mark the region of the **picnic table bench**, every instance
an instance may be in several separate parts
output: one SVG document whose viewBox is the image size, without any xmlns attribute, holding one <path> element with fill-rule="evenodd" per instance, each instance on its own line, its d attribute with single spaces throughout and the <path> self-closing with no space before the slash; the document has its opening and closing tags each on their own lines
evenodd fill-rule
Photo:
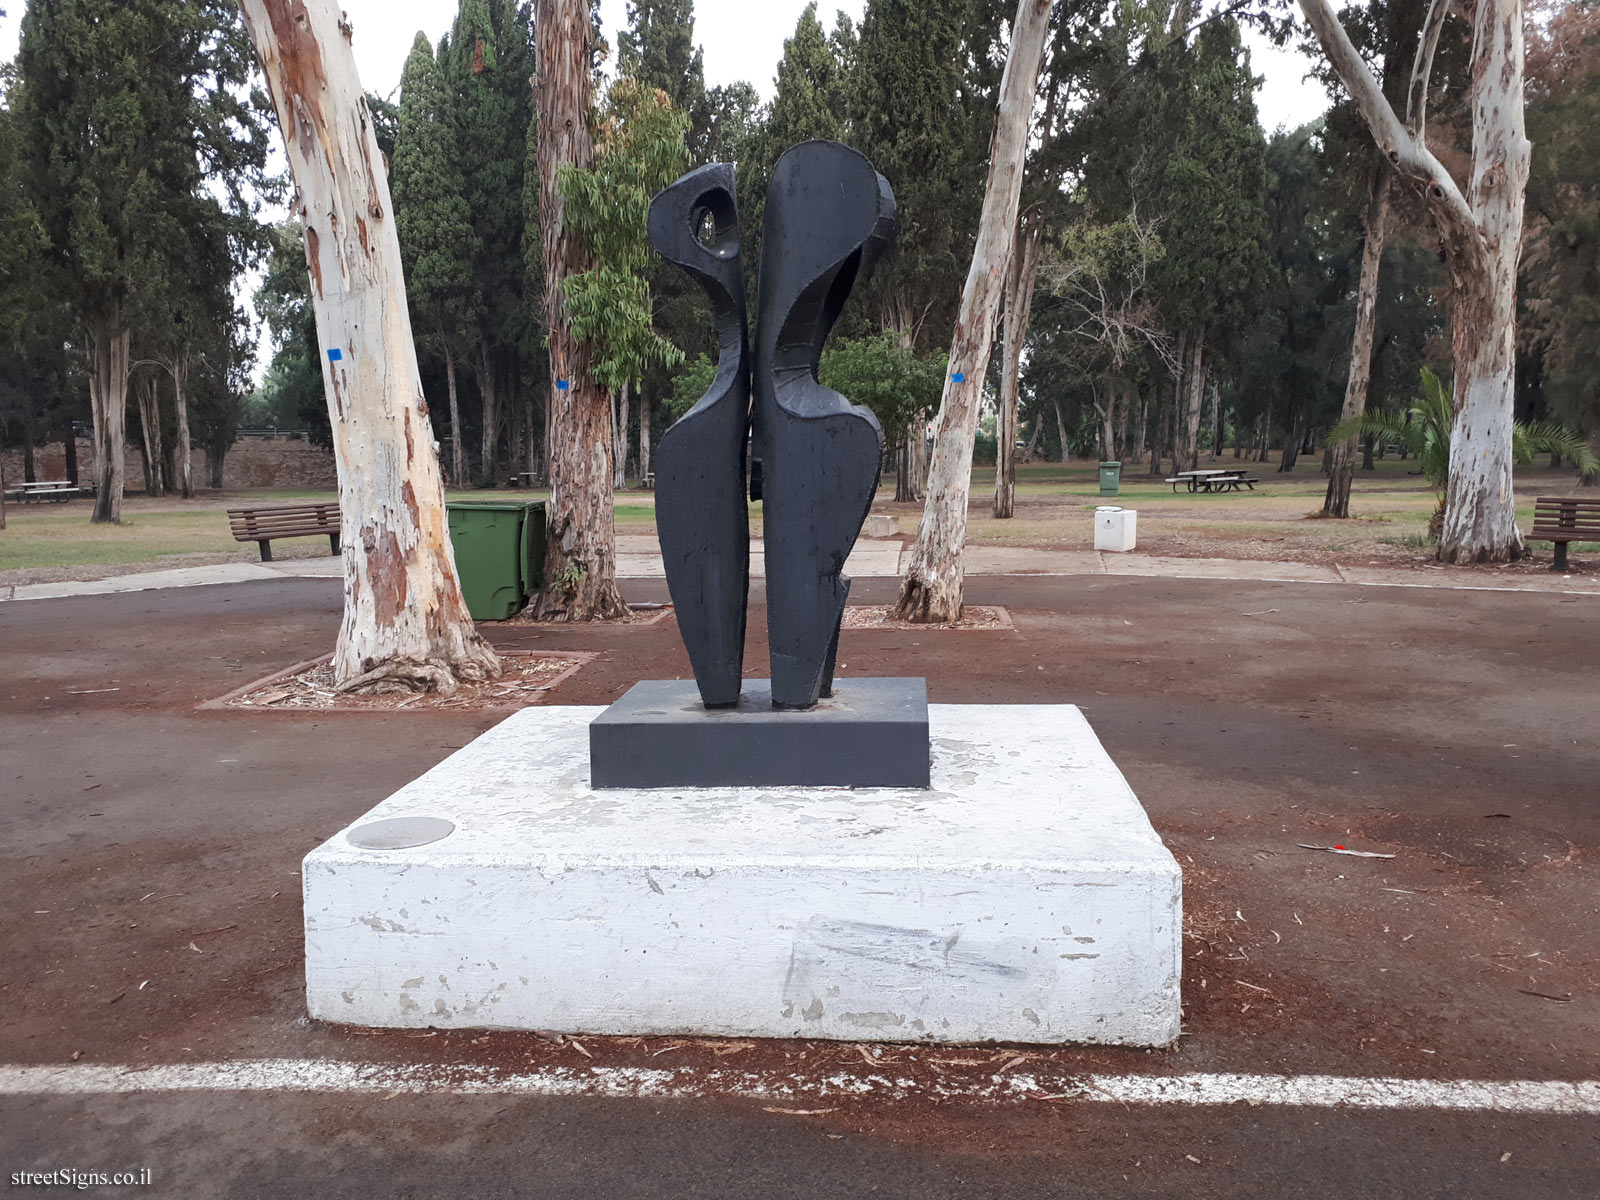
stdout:
<svg viewBox="0 0 1600 1200">
<path fill-rule="evenodd" d="M 1255 484 L 1262 481 L 1258 478 L 1249 477 L 1248 469 L 1207 469 L 1180 472 L 1164 481 L 1172 485 L 1175 495 L 1179 484 L 1185 484 L 1191 493 L 1199 491 L 1208 493 L 1240 490 L 1241 485 L 1253 491 Z"/>
<path fill-rule="evenodd" d="M 340 506 L 336 501 L 328 501 L 234 509 L 228 510 L 231 531 L 235 541 L 258 541 L 261 562 L 272 561 L 271 540 L 305 536 L 329 536 L 332 555 L 340 554 Z"/>
<path fill-rule="evenodd" d="M 21 502 L 65 502 L 90 491 L 68 481 L 39 481 L 21 484 L 16 488 L 7 490 L 7 496 Z"/>
<path fill-rule="evenodd" d="M 1568 567 L 1568 546 L 1573 541 L 1600 541 L 1600 498 L 1554 497 L 1540 497 L 1535 500 L 1534 522 L 1529 536 L 1531 540 L 1551 541 L 1555 546 L 1553 570 L 1566 571 Z"/>
</svg>

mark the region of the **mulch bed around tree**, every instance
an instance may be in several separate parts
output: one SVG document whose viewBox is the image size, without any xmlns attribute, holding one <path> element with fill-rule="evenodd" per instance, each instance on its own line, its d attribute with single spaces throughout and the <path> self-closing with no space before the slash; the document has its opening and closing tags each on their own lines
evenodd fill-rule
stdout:
<svg viewBox="0 0 1600 1200">
<path fill-rule="evenodd" d="M 671 604 L 636 603 L 628 605 L 628 616 L 611 619 L 601 619 L 567 622 L 541 620 L 531 615 L 531 610 L 525 610 L 502 621 L 491 623 L 498 626 L 525 625 L 543 626 L 554 629 L 570 626 L 622 626 L 633 625 L 648 626 L 658 624 L 671 615 L 673 608 Z"/>
<path fill-rule="evenodd" d="M 542 702 L 544 695 L 596 656 L 593 652 L 504 650 L 498 651 L 507 671 L 498 679 L 462 684 L 450 694 L 393 692 L 340 694 L 334 691 L 330 658 L 321 658 L 290 667 L 201 706 L 208 709 L 239 709 L 279 711 L 341 711 L 454 710 L 458 711 L 511 710 Z"/>
<path fill-rule="evenodd" d="M 847 629 L 942 630 L 1009 630 L 1015 627 L 1007 610 L 1000 606 L 964 605 L 960 621 L 953 623 L 922 624 L 894 619 L 889 606 L 849 606 L 845 608 L 842 627 Z"/>
</svg>

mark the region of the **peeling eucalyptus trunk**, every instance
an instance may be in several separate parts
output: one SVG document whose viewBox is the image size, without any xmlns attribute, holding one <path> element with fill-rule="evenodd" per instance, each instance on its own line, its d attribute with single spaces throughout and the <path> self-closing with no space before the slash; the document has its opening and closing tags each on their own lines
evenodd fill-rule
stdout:
<svg viewBox="0 0 1600 1200">
<path fill-rule="evenodd" d="M 125 481 L 126 409 L 130 361 L 130 332 L 122 324 L 120 306 L 114 305 L 87 322 L 87 342 L 94 453 L 93 472 L 97 490 L 91 523 L 118 523 Z"/>
<path fill-rule="evenodd" d="M 640 483 L 643 484 L 651 475 L 651 424 L 653 417 L 653 398 L 649 393 L 641 390 L 640 397 L 639 438 L 638 463 Z"/>
<path fill-rule="evenodd" d="M 1044 425 L 1042 415 L 1035 419 L 1031 436 L 1028 444 L 1021 457 L 1022 462 L 1031 461 L 1039 451 Z"/>
<path fill-rule="evenodd" d="M 479 480 L 483 487 L 494 487 L 496 480 L 495 473 L 498 439 L 499 405 L 493 358 L 486 342 L 480 349 L 478 374 L 482 413 L 480 447 Z"/>
<path fill-rule="evenodd" d="M 441 338 L 446 368 L 448 402 L 451 437 L 451 460 L 450 481 L 457 488 L 464 486 L 467 479 L 465 469 L 463 440 L 460 413 L 455 355 L 448 339 Z"/>
<path fill-rule="evenodd" d="M 157 385 L 154 376 L 147 370 L 141 373 L 135 385 L 136 402 L 139 414 L 142 440 L 142 463 L 147 497 L 158 498 L 163 494 L 162 479 L 162 445 Z"/>
<path fill-rule="evenodd" d="M 613 488 L 621 491 L 626 485 L 628 433 L 631 422 L 631 388 L 625 383 L 615 398 L 613 442 Z"/>
<path fill-rule="evenodd" d="M 1435 224 L 1451 275 L 1455 413 L 1451 442 L 1450 473 L 1438 557 L 1447 563 L 1517 560 L 1525 549 L 1515 521 L 1512 469 L 1515 287 L 1531 149 L 1525 134 L 1523 0 L 1476 0 L 1470 11 L 1473 34 L 1470 94 L 1472 131 L 1471 176 L 1465 193 L 1427 146 L 1424 116 L 1434 49 L 1453 0 L 1433 0 L 1420 39 L 1409 90 L 1408 119 L 1403 123 L 1336 17 L 1328 0 L 1299 0 L 1306 19 L 1396 174 L 1418 186 Z"/>
<path fill-rule="evenodd" d="M 176 477 L 172 483 L 183 499 L 194 499 L 194 489 L 192 459 L 192 442 L 185 386 L 188 372 L 188 358 L 184 356 L 173 361 L 170 370 L 174 384 L 174 406 L 176 422 Z"/>
<path fill-rule="evenodd" d="M 578 239 L 563 231 L 564 202 L 557 185 L 557 168 L 564 163 L 584 170 L 592 166 L 593 150 L 587 119 L 591 107 L 590 9 L 582 0 L 536 0 L 535 9 L 537 68 L 536 97 L 541 230 L 550 372 L 546 443 L 550 464 L 550 522 L 543 590 L 536 609 L 539 619 L 568 621 L 622 617 L 628 612 L 616 585 L 611 406 L 605 392 L 596 385 L 591 372 L 591 346 L 573 336 L 563 297 L 565 279 L 594 266 Z"/>
<path fill-rule="evenodd" d="M 1225 438 L 1224 410 L 1220 395 L 1220 386 L 1214 379 L 1210 383 L 1212 403 L 1213 425 L 1209 459 L 1214 462 L 1222 451 Z"/>
<path fill-rule="evenodd" d="M 1031 314 L 1031 308 L 1042 248 L 1042 228 L 1037 221 L 1030 223 L 1013 251 L 1007 275 L 1005 306 L 1002 330 L 1002 368 L 997 417 L 997 456 L 993 513 L 995 518 L 1010 518 L 1014 515 L 1016 482 L 1015 477 L 1020 381 L 1020 362 Z"/>
<path fill-rule="evenodd" d="M 1349 371 L 1340 422 L 1351 420 L 1364 414 L 1370 385 L 1371 362 L 1375 329 L 1375 311 L 1390 199 L 1390 167 L 1381 157 L 1372 167 L 1364 218 L 1364 240 Z M 1358 439 L 1353 437 L 1330 446 L 1329 477 L 1322 513 L 1326 517 L 1347 518 Z M 1370 469 L 1371 438 L 1367 441 L 1365 469 Z"/>
<path fill-rule="evenodd" d="M 958 621 L 962 611 L 963 563 L 974 440 L 994 327 L 1016 227 L 1030 119 L 1049 26 L 1051 0 L 1020 0 L 1013 26 L 990 153 L 990 163 L 975 249 L 958 311 L 940 411 L 938 437 L 930 470 L 923 516 L 895 611 L 897 617 L 918 622 L 943 623 Z"/>
<path fill-rule="evenodd" d="M 1199 455 L 1199 434 L 1203 414 L 1206 373 L 1203 363 L 1204 337 L 1197 329 L 1188 340 L 1189 359 L 1184 374 L 1181 392 L 1181 405 L 1173 451 L 1175 471 L 1198 469 Z"/>
<path fill-rule="evenodd" d="M 460 592 L 447 525 L 438 457 L 419 378 L 387 180 L 350 48 L 351 31 L 333 0 L 242 0 L 242 11 L 270 90 L 298 195 L 295 207 L 301 217 L 339 480 L 344 576 L 344 614 L 332 661 L 339 690 L 454 690 L 460 680 L 478 680 L 500 674 L 500 660 L 476 632 Z"/>
</svg>

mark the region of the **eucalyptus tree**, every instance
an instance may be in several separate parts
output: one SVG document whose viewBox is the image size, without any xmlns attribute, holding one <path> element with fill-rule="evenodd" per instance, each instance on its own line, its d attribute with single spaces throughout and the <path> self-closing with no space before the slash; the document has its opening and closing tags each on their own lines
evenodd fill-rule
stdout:
<svg viewBox="0 0 1600 1200">
<path fill-rule="evenodd" d="M 1447 0 L 1433 1 L 1419 36 L 1404 118 L 1361 56 L 1327 0 L 1300 0 L 1300 7 L 1329 62 L 1400 178 L 1418 191 L 1435 226 L 1451 276 L 1455 418 L 1449 486 L 1438 557 L 1445 562 L 1505 561 L 1520 558 L 1525 548 L 1515 520 L 1512 426 L 1515 396 L 1515 297 L 1531 151 L 1525 128 L 1523 0 L 1475 0 L 1467 14 L 1473 35 L 1470 80 L 1472 144 L 1469 182 L 1465 189 L 1427 143 L 1426 115 L 1434 53 L 1442 27 L 1456 5 Z"/>
<path fill-rule="evenodd" d="M 180 213 L 181 235 L 153 249 L 141 286 L 130 301 L 135 365 L 148 364 L 165 373 L 171 383 L 173 442 L 162 452 L 164 422 L 159 412 L 160 380 L 146 372 L 139 385 L 141 418 L 146 434 L 146 454 L 154 462 L 170 463 L 167 485 L 186 499 L 194 497 L 190 409 L 191 383 L 197 372 L 223 369 L 207 359 L 228 345 L 226 328 L 240 320 L 231 294 L 235 280 L 267 254 L 271 244 L 270 232 L 252 219 L 231 216 L 208 191 L 193 193 Z"/>
<path fill-rule="evenodd" d="M 185 237 L 184 215 L 204 176 L 231 212 L 243 218 L 254 205 L 247 184 L 260 181 L 266 144 L 249 89 L 249 46 L 230 0 L 58 0 L 30 5 L 23 17 L 17 63 L 23 93 L 17 116 L 30 190 L 50 241 L 51 275 L 83 324 L 95 434 L 97 495 L 92 521 L 120 520 L 133 299 L 162 249 Z"/>
<path fill-rule="evenodd" d="M 448 530 L 438 455 L 420 384 L 389 188 L 350 47 L 350 30 L 334 0 L 303 0 L 292 10 L 274 0 L 243 0 L 243 12 L 273 100 L 298 196 L 325 391 L 339 476 L 344 576 L 344 614 L 332 662 L 337 687 L 342 690 L 382 689 L 453 690 L 462 681 L 493 677 L 502 669 L 497 655 L 477 633 L 462 596 Z"/>
<path fill-rule="evenodd" d="M 391 169 L 396 225 L 405 273 L 409 306 L 416 320 L 418 344 L 442 356 L 445 366 L 451 446 L 451 479 L 458 487 L 466 482 L 465 440 L 457 379 L 458 361 L 473 347 L 483 298 L 475 274 L 481 244 L 472 223 L 462 169 L 455 150 L 450 101 L 443 76 L 426 35 L 418 33 L 403 72 L 395 149 Z"/>
<path fill-rule="evenodd" d="M 649 278 L 657 258 L 646 232 L 651 197 L 681 174 L 687 159 L 684 136 L 689 116 L 674 108 L 666 92 L 625 77 L 612 84 L 599 120 L 600 135 L 594 146 L 592 167 L 565 166 L 558 177 L 567 234 L 580 239 L 594 265 L 566 278 L 563 303 L 574 334 L 593 345 L 592 371 L 596 381 L 612 393 L 614 486 L 622 484 L 632 392 L 650 366 L 674 367 L 683 361 L 684 353 L 654 330 Z M 641 469 L 648 471 L 650 413 L 641 417 Z"/>
<path fill-rule="evenodd" d="M 1067 358 L 1091 390 L 1093 408 L 1099 418 L 1101 457 L 1117 459 L 1124 448 L 1119 441 L 1118 416 L 1128 416 L 1147 362 L 1152 358 L 1170 371 L 1176 367 L 1175 346 L 1167 331 L 1153 293 L 1151 278 L 1166 252 L 1153 222 L 1143 221 L 1136 210 L 1120 220 L 1102 224 L 1082 219 L 1066 227 L 1048 250 L 1039 273 L 1044 298 L 1041 337 L 1053 343 L 1054 359 Z"/>
<path fill-rule="evenodd" d="M 1049 29 L 1051 0 L 1019 0 L 995 119 L 990 164 L 975 246 L 955 323 L 938 422 L 938 437 L 930 470 L 923 517 L 895 609 L 898 617 L 919 622 L 950 623 L 959 619 L 962 607 L 962 553 L 964 549 L 973 446 L 979 415 L 979 403 L 1016 226 L 1033 101 Z"/>
<path fill-rule="evenodd" d="M 595 269 L 596 260 L 567 220 L 560 179 L 563 167 L 586 171 L 594 165 L 594 151 L 589 119 L 592 107 L 594 27 L 587 5 L 578 0 L 539 0 L 534 25 L 537 43 L 536 134 L 544 305 L 551 386 L 547 443 L 550 466 L 551 496 L 544 583 L 535 613 L 544 620 L 582 620 L 623 616 L 628 612 L 616 584 L 611 405 L 594 373 L 594 347 L 575 331 L 565 303 L 568 279 Z"/>
</svg>

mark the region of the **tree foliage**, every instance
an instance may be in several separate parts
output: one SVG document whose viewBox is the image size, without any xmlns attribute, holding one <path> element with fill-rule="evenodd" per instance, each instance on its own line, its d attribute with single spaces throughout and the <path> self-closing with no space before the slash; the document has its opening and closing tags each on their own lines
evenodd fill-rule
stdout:
<svg viewBox="0 0 1600 1200">
<path fill-rule="evenodd" d="M 475 328 L 483 300 L 476 270 L 481 252 L 480 240 L 473 226 L 462 167 L 457 155 L 451 120 L 451 100 L 444 75 L 425 36 L 419 32 L 403 73 L 391 183 L 396 222 L 405 268 L 408 298 L 421 344 L 437 348 L 442 341 L 463 339 Z"/>
<path fill-rule="evenodd" d="M 562 168 L 559 176 L 566 227 L 582 240 L 596 261 L 594 269 L 568 276 L 563 299 L 575 334 L 594 343 L 593 374 L 606 388 L 618 389 L 638 381 L 652 365 L 674 366 L 684 353 L 654 330 L 648 276 L 656 257 L 645 232 L 651 197 L 680 174 L 686 161 L 684 134 L 688 117 L 674 108 L 663 91 L 626 78 L 617 81 L 609 91 L 595 144 L 593 169 Z"/>
<path fill-rule="evenodd" d="M 1335 428 L 1329 437 L 1368 436 L 1404 444 L 1418 462 L 1429 483 L 1440 493 L 1441 508 L 1449 484 L 1451 436 L 1455 420 L 1455 406 L 1451 390 L 1431 369 L 1423 368 L 1420 373 L 1422 393 L 1405 407 L 1380 407 Z M 1600 471 L 1600 460 L 1578 435 L 1554 422 L 1517 422 L 1512 431 L 1514 457 L 1519 464 L 1532 463 L 1535 453 L 1554 453 L 1571 460 L 1585 474 Z"/>
</svg>

